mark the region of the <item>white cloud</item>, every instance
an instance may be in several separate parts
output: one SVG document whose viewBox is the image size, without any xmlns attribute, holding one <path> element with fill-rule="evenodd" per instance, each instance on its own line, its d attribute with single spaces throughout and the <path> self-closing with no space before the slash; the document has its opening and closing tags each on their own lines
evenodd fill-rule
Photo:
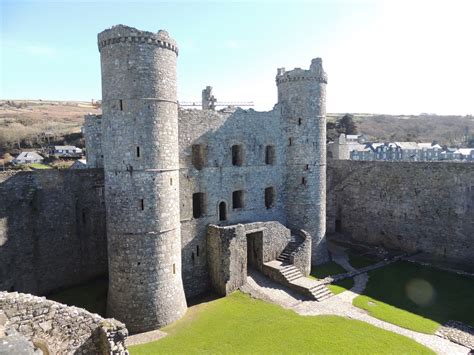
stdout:
<svg viewBox="0 0 474 355">
<path fill-rule="evenodd" d="M 34 45 L 27 45 L 21 48 L 26 52 L 32 55 L 45 57 L 49 57 L 49 58 L 57 56 L 58 52 L 54 49 L 49 47 Z"/>
</svg>

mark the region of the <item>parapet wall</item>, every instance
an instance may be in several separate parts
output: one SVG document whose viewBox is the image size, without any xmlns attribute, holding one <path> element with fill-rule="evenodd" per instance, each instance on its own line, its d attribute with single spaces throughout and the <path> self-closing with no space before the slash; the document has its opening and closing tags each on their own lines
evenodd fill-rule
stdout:
<svg viewBox="0 0 474 355">
<path fill-rule="evenodd" d="M 125 343 L 128 333 L 125 325 L 113 319 L 104 319 L 96 314 L 90 313 L 83 309 L 66 305 L 28 294 L 0 292 L 0 313 L 4 313 L 0 318 L 0 327 L 4 328 L 7 335 L 18 332 L 32 342 L 45 353 L 56 354 L 128 354 Z"/>
<path fill-rule="evenodd" d="M 474 165 L 462 163 L 432 162 L 378 162 L 339 160 L 330 160 L 328 164 L 327 232 L 340 231 L 358 241 L 411 252 L 422 251 L 440 257 L 467 264 L 474 264 L 472 256 L 474 252 Z"/>
<path fill-rule="evenodd" d="M 105 210 L 103 198 L 103 170 L 82 169 L 80 170 L 49 170 L 13 173 L 9 172 L 0 173 L 0 290 L 22 292 L 42 295 L 57 289 L 81 283 L 98 276 L 107 274 L 107 253 L 105 223 Z"/>
</svg>

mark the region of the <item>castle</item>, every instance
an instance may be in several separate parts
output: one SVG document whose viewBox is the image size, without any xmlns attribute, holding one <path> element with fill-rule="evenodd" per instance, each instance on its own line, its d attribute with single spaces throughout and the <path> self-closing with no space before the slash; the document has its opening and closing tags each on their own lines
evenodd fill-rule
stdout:
<svg viewBox="0 0 474 355">
<path fill-rule="evenodd" d="M 203 91 L 203 110 L 181 110 L 177 101 L 176 78 L 177 44 L 166 32 L 150 33 L 119 24 L 98 34 L 102 76 L 102 116 L 87 115 L 84 130 L 89 168 L 104 168 L 109 275 L 108 314 L 125 322 L 131 331 L 144 331 L 165 325 L 181 317 L 186 309 L 186 299 L 209 289 L 209 277 L 205 277 L 217 254 L 208 252 L 209 226 L 233 226 L 271 221 L 288 232 L 268 234 L 258 252 L 264 254 L 259 263 L 277 258 L 295 233 L 309 233 L 311 255 L 298 265 L 303 273 L 309 273 L 310 265 L 324 263 L 328 258 L 325 242 L 326 164 L 326 133 L 325 102 L 327 78 L 319 58 L 312 60 L 309 70 L 297 68 L 290 71 L 280 68 L 277 74 L 278 102 L 270 112 L 237 109 L 218 112 L 213 110 L 215 99 L 210 96 L 210 87 Z M 219 271 L 211 272 L 211 282 L 216 287 Z M 234 283 L 228 275 L 221 282 Z M 261 224 L 262 229 L 269 229 L 270 225 Z M 247 266 L 239 264 L 237 268 L 243 270 Z M 218 268 L 227 263 L 218 261 Z M 271 239 L 281 234 L 283 239 Z"/>
</svg>

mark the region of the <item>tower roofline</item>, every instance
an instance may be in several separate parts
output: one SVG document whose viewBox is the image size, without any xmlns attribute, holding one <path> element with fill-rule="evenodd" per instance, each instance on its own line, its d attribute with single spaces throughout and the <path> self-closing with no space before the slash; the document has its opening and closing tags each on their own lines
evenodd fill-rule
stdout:
<svg viewBox="0 0 474 355">
<path fill-rule="evenodd" d="M 98 34 L 98 47 L 100 52 L 105 47 L 112 44 L 121 43 L 140 43 L 158 46 L 167 49 L 171 50 L 178 55 L 178 47 L 175 40 L 171 38 L 167 31 L 163 30 L 160 30 L 156 33 L 146 31 L 142 31 L 135 28 L 123 25 L 116 25 L 105 30 Z"/>
<path fill-rule="evenodd" d="M 277 70 L 276 81 L 277 85 L 287 82 L 302 81 L 312 80 L 323 83 L 327 84 L 327 75 L 322 67 L 322 62 L 321 58 L 314 58 L 311 62 L 310 70 L 298 68 L 288 71 L 285 70 L 285 68 L 278 68 Z"/>
</svg>

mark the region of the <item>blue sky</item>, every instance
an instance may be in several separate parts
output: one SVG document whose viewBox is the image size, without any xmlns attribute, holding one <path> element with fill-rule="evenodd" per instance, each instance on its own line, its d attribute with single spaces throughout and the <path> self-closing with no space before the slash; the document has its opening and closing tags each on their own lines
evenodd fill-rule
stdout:
<svg viewBox="0 0 474 355">
<path fill-rule="evenodd" d="M 223 101 L 254 101 L 257 109 L 271 109 L 276 100 L 275 74 L 278 67 L 308 67 L 312 58 L 321 56 L 329 77 L 328 92 L 328 112 L 414 113 L 429 112 L 444 114 L 474 114 L 474 56 L 472 16 L 474 12 L 474 1 L 378 1 L 252 2 L 133 2 L 127 1 L 87 2 L 11 1 L 1 0 L 1 75 L 0 98 L 78 100 L 100 99 L 100 64 L 96 41 L 97 33 L 108 27 L 120 23 L 150 31 L 165 29 L 176 39 L 180 48 L 178 63 L 178 98 L 182 101 L 199 100 L 202 88 L 212 84 L 217 99 Z"/>
</svg>

